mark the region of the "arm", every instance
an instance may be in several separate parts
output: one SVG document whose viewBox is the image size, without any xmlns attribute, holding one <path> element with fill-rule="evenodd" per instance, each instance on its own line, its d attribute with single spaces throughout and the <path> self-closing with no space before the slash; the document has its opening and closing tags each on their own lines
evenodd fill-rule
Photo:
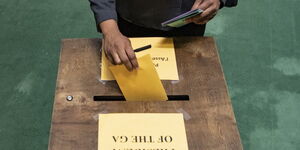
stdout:
<svg viewBox="0 0 300 150">
<path fill-rule="evenodd" d="M 135 53 L 134 52 L 131 45 L 130 40 L 126 37 L 120 32 L 116 21 L 111 19 L 101 22 L 100 25 L 99 25 L 103 33 L 104 45 L 104 47 L 105 53 L 108 59 L 114 64 L 124 64 L 129 71 L 133 70 L 138 68 L 138 64 Z"/>
<path fill-rule="evenodd" d="M 90 1 L 90 5 L 92 10 L 94 14 L 95 19 L 98 31 L 100 32 L 102 30 L 99 28 L 100 23 L 106 20 L 112 19 L 117 21 L 117 13 L 115 7 L 115 0 L 88 0 Z"/>
<path fill-rule="evenodd" d="M 103 33 L 104 45 L 104 50 L 107 57 L 111 63 L 116 64 L 123 64 L 128 68 L 126 69 L 130 70 L 138 68 L 138 63 L 135 55 L 132 49 L 132 47 L 129 39 L 122 34 L 119 30 L 117 23 L 117 15 L 115 7 L 115 0 L 90 0 L 90 2 L 91 8 L 94 13 L 98 31 L 100 31 Z"/>
</svg>

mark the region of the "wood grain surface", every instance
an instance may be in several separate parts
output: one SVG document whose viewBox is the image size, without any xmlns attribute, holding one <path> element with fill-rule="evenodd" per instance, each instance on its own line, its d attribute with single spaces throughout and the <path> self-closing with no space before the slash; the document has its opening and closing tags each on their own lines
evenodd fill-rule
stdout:
<svg viewBox="0 0 300 150">
<path fill-rule="evenodd" d="M 62 40 L 60 60 L 56 86 L 55 101 L 53 107 L 52 120 L 48 150 L 96 150 L 98 138 L 98 122 L 97 117 L 99 113 L 165 113 L 184 112 L 187 116 L 185 122 L 189 150 L 242 150 L 242 146 L 236 122 L 223 73 L 215 42 L 213 38 L 209 37 L 176 37 L 174 40 L 179 77 L 180 81 L 162 81 L 168 95 L 189 95 L 190 101 L 149 101 L 139 102 L 117 101 L 94 101 L 92 96 L 115 96 L 122 95 L 115 81 L 104 82 L 100 80 L 101 55 L 100 51 L 101 43 L 101 39 L 66 39 Z M 73 96 L 73 101 L 67 101 L 66 96 Z"/>
</svg>

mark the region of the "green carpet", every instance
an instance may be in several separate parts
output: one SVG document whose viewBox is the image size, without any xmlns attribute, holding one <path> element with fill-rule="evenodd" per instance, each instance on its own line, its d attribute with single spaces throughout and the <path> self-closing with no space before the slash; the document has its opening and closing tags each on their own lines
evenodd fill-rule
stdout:
<svg viewBox="0 0 300 150">
<path fill-rule="evenodd" d="M 216 38 L 237 121 L 243 144 L 245 150 L 300 150 L 300 144 L 300 41 L 300 21 L 299 16 L 300 12 L 298 8 L 299 0 L 284 1 L 280 0 L 240 0 L 238 7 L 233 9 L 223 9 L 215 19 L 208 24 L 206 35 Z M 101 36 L 96 32 L 93 16 L 89 8 L 88 0 L 66 0 L 62 1 L 56 0 L 47 1 L 35 0 L 0 0 L 0 84 L 0 150 L 40 150 L 47 149 L 51 117 L 60 47 L 60 40 L 64 38 L 92 38 Z"/>
</svg>

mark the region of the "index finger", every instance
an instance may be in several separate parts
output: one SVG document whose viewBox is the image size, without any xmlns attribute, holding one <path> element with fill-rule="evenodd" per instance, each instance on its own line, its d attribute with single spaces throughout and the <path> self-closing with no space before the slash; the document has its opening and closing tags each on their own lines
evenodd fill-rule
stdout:
<svg viewBox="0 0 300 150">
<path fill-rule="evenodd" d="M 202 2 L 204 0 L 195 0 L 195 1 L 191 9 L 192 10 L 197 9 Z"/>
<path fill-rule="evenodd" d="M 207 10 L 212 4 L 210 1 L 206 0 L 203 1 L 204 0 L 201 0 L 201 2 L 197 5 L 197 9 L 198 8 L 202 10 L 204 11 L 202 13 L 192 17 L 185 20 L 187 23 L 194 22 L 195 22 L 201 19 L 202 17 L 203 19 L 203 14 L 205 15 L 207 14 L 205 14 Z M 195 1 L 195 3 L 194 6 L 196 3 Z"/>
<path fill-rule="evenodd" d="M 132 71 L 133 68 L 131 63 L 127 55 L 126 50 L 120 50 L 122 51 L 118 51 L 119 56 L 122 62 L 126 67 L 129 71 Z"/>
<path fill-rule="evenodd" d="M 206 0 L 202 1 L 202 3 L 197 7 L 200 9 L 204 11 L 210 7 L 210 6 L 214 4 L 210 1 L 212 0 Z"/>
<path fill-rule="evenodd" d="M 199 20 L 197 21 L 201 21 L 205 20 L 210 17 L 216 14 L 217 10 L 212 7 L 209 8 L 201 14 L 199 15 L 201 16 Z"/>
<path fill-rule="evenodd" d="M 133 68 L 136 69 L 139 67 L 137 59 L 135 54 L 131 46 L 128 46 L 126 50 L 127 55 L 129 60 L 131 63 Z"/>
</svg>

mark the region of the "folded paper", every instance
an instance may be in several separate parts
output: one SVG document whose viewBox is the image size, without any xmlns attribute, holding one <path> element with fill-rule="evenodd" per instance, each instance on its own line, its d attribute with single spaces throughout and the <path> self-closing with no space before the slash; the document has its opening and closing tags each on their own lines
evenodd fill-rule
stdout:
<svg viewBox="0 0 300 150">
<path fill-rule="evenodd" d="M 137 58 L 138 58 L 147 54 L 150 54 L 155 67 L 161 80 L 179 80 L 178 75 L 176 60 L 174 47 L 173 40 L 172 38 L 155 37 L 152 37 L 148 38 L 130 38 L 131 43 L 134 50 L 135 49 L 147 45 L 151 44 L 152 48 L 136 53 Z M 102 52 L 102 59 L 101 76 L 101 80 L 115 80 L 114 76 L 112 74 L 108 68 L 109 64 L 110 64 L 106 57 L 105 56 L 103 49 Z"/>
<path fill-rule="evenodd" d="M 157 113 L 116 113 L 114 114 L 99 114 L 98 142 L 98 150 L 188 150 L 188 147 L 184 122 L 182 113 L 163 113 L 165 114 Z"/>
<path fill-rule="evenodd" d="M 116 79 L 117 82 L 126 100 L 133 101 L 163 100 L 167 100 L 168 99 L 165 91 L 153 64 L 152 59 L 151 61 L 151 57 L 149 54 L 138 58 L 139 68 L 132 71 L 128 71 L 125 65 L 115 65 L 109 66 L 109 68 Z"/>
</svg>

